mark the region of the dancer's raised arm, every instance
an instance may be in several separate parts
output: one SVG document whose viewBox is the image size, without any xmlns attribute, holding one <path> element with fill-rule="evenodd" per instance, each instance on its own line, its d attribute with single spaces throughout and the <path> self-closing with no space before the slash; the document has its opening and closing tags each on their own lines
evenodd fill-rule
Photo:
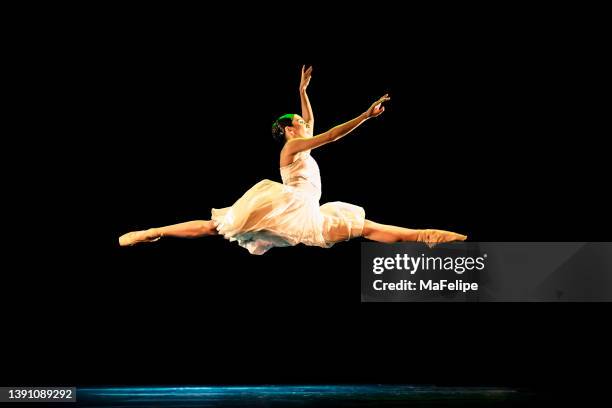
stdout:
<svg viewBox="0 0 612 408">
<path fill-rule="evenodd" d="M 314 128 L 314 117 L 312 109 L 307 93 L 307 88 L 309 84 L 311 78 L 312 72 L 312 66 L 305 70 L 305 66 L 303 66 L 301 73 L 301 79 L 299 89 L 301 103 L 302 117 L 307 125 L 307 130 L 311 136 Z"/>
<path fill-rule="evenodd" d="M 285 143 L 282 154 L 287 155 L 293 155 L 303 151 L 313 149 L 328 143 L 338 140 L 351 132 L 366 120 L 370 118 L 379 116 L 386 109 L 381 105 L 390 99 L 387 93 L 371 105 L 367 111 L 355 118 L 343 124 L 337 126 L 319 135 L 309 138 L 305 138 L 299 137 L 290 139 Z"/>
</svg>

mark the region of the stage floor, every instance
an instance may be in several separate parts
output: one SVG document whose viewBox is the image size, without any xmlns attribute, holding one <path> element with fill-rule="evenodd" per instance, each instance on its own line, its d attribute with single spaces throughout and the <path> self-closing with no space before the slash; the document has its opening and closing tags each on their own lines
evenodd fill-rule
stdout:
<svg viewBox="0 0 612 408">
<path fill-rule="evenodd" d="M 452 387 L 396 385 L 316 385 L 300 386 L 294 385 L 268 386 L 221 386 L 199 387 L 163 387 L 77 388 L 77 405 L 85 407 L 257 407 L 387 407 L 430 406 L 527 406 L 536 401 L 541 400 L 541 396 L 529 391 L 496 387 Z"/>
</svg>

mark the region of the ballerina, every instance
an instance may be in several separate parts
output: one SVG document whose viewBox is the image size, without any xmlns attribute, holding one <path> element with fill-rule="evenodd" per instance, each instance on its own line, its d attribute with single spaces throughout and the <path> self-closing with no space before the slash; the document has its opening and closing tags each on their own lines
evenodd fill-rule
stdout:
<svg viewBox="0 0 612 408">
<path fill-rule="evenodd" d="M 351 120 L 314 137 L 314 117 L 307 92 L 312 75 L 312 66 L 307 69 L 303 65 L 299 89 L 302 115 L 288 114 L 280 117 L 272 124 L 272 134 L 275 140 L 282 144 L 279 163 L 282 183 L 264 179 L 250 189 L 230 207 L 211 210 L 211 219 L 190 221 L 172 225 L 130 232 L 121 236 L 118 241 L 122 247 L 139 243 L 156 241 L 163 237 L 195 238 L 204 236 L 221 235 L 230 241 L 235 241 L 254 255 L 260 255 L 274 247 L 294 246 L 300 243 L 307 245 L 328 248 L 338 242 L 360 237 L 375 241 L 387 243 L 410 241 L 423 242 L 430 246 L 443 242 L 464 241 L 467 236 L 448 231 L 432 229 L 412 229 L 374 222 L 365 218 L 365 212 L 362 207 L 344 202 L 331 202 L 320 205 L 321 183 L 319 168 L 311 154 L 312 150 L 341 139 L 369 119 L 379 117 L 385 110 L 383 104 L 391 99 L 387 93 L 376 101 L 363 113 Z"/>
</svg>

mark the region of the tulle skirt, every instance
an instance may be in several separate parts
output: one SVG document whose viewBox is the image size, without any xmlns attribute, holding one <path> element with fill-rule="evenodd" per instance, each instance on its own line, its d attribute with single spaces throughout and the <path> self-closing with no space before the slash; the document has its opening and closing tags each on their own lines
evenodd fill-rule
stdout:
<svg viewBox="0 0 612 408">
<path fill-rule="evenodd" d="M 362 207 L 342 202 L 332 202 L 319 206 L 319 192 L 314 189 L 291 186 L 265 179 L 259 182 L 250 189 L 230 207 L 212 210 L 212 218 L 219 233 L 231 241 L 235 241 L 254 255 L 261 255 L 273 247 L 293 246 L 299 243 L 307 245 L 328 248 L 337 242 L 347 240 L 362 235 L 365 218 L 365 212 Z"/>
</svg>

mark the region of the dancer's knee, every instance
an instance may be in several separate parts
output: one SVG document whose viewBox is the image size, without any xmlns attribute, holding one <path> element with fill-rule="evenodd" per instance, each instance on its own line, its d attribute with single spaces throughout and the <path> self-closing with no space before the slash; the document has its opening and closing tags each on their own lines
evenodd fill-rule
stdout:
<svg viewBox="0 0 612 408">
<path fill-rule="evenodd" d="M 193 221 L 189 229 L 189 236 L 194 238 L 203 236 L 212 235 L 216 235 L 217 231 L 213 221 L 209 220 L 202 220 L 200 221 Z"/>
<path fill-rule="evenodd" d="M 371 221 L 366 219 L 364 222 L 364 227 L 362 233 L 362 237 L 370 239 L 369 238 L 369 237 L 375 230 L 375 223 Z"/>
<path fill-rule="evenodd" d="M 202 234 L 205 235 L 217 235 L 218 233 L 214 221 L 210 220 L 200 222 L 202 223 L 201 229 L 202 227 Z"/>
</svg>

